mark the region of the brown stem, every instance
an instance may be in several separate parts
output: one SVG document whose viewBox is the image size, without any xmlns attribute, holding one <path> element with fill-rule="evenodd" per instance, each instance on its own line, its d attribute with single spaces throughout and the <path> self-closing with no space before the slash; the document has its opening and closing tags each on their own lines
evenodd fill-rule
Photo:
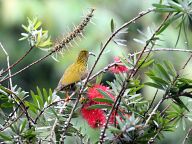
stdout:
<svg viewBox="0 0 192 144">
<path fill-rule="evenodd" d="M 2 72 L 1 75 L 5 73 L 9 70 L 11 69 L 23 60 L 31 51 L 34 47 L 35 46 L 31 46 L 29 50 L 28 51 L 27 50 L 25 54 L 14 63 Z"/>
<path fill-rule="evenodd" d="M 25 67 L 21 69 L 15 73 L 9 76 L 4 79 L 1 80 L 0 83 L 10 78 L 11 77 L 12 77 L 20 73 L 34 65 L 40 62 L 45 59 L 51 55 L 52 55 L 53 52 L 50 52 L 50 53 L 39 59 L 33 62 Z"/>
</svg>

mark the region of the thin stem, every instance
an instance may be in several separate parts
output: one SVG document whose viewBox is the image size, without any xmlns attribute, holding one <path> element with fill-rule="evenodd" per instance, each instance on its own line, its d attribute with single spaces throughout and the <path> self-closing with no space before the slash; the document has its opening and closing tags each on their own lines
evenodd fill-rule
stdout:
<svg viewBox="0 0 192 144">
<path fill-rule="evenodd" d="M 192 127 L 190 128 L 189 129 L 182 143 L 182 144 L 186 144 L 185 143 L 189 136 L 192 131 Z"/>
<path fill-rule="evenodd" d="M 147 110 L 144 114 L 144 116 L 147 114 L 152 107 L 158 92 L 158 89 L 157 89 L 153 98 L 150 104 L 148 109 Z"/>
<path fill-rule="evenodd" d="M 34 47 L 35 46 L 31 46 L 29 50 L 28 51 L 27 50 L 25 54 L 14 63 L 2 72 L 2 74 L 3 74 L 10 70 L 11 69 L 23 60 L 31 51 Z"/>
<path fill-rule="evenodd" d="M 0 45 L 5 54 L 7 58 L 7 66 L 8 68 L 10 67 L 9 56 L 7 52 L 4 48 L 1 42 L 0 41 Z M 12 81 L 11 76 L 9 79 L 10 86 L 12 89 Z M 9 70 L 8 75 L 10 76 L 11 74 L 11 73 L 10 69 L 7 70 Z M 1 74 L 2 75 L 4 72 L 1 73 Z"/>
<path fill-rule="evenodd" d="M 7 67 L 8 69 L 10 67 L 10 63 L 9 56 L 7 52 L 3 46 L 1 42 L 0 41 L 0 45 L 5 54 L 7 58 Z M 13 87 L 12 81 L 11 77 L 9 79 L 10 88 L 12 89 Z M 11 76 L 11 70 L 9 69 L 8 70 L 8 76 L 10 76 Z M 15 107 L 13 107 L 13 111 L 15 111 Z M 14 116 L 17 117 L 16 113 L 15 112 Z M 1 75 L 3 74 L 2 72 Z"/>
<path fill-rule="evenodd" d="M 86 86 L 91 75 L 99 60 L 104 51 L 109 43 L 116 35 L 117 34 L 123 29 L 133 23 L 135 23 L 135 21 L 139 19 L 145 15 L 153 11 L 155 9 L 148 9 L 148 11 L 145 11 L 141 12 L 135 17 L 131 20 L 125 23 L 115 31 L 113 32 L 109 38 L 105 43 L 101 49 L 99 55 L 98 54 L 97 58 L 90 71 L 88 74 L 88 75 L 84 84 L 80 90 L 79 94 L 72 109 L 68 119 L 67 120 L 63 129 L 62 128 L 62 133 L 61 142 L 63 142 L 64 144 L 65 135 L 70 122 L 73 114 L 78 104 L 81 97 L 81 95 L 83 91 Z"/>
<path fill-rule="evenodd" d="M 185 68 L 191 59 L 192 57 L 192 53 L 182 68 L 182 69 L 186 69 Z"/>
<path fill-rule="evenodd" d="M 1 133 L 2 132 L 8 128 L 20 118 L 22 117 L 20 116 L 22 116 L 24 112 L 22 110 L 22 113 L 17 117 L 10 123 L 9 123 L 5 126 L 2 128 L 0 128 Z"/>
<path fill-rule="evenodd" d="M 151 118 L 155 113 L 156 111 L 159 107 L 164 101 L 166 99 L 162 98 L 157 104 L 153 110 L 149 115 L 149 116 L 144 125 L 145 128 L 148 124 Z"/>
<path fill-rule="evenodd" d="M 4 79 L 1 80 L 0 83 L 18 74 L 29 68 L 34 65 L 40 62 L 48 57 L 54 53 L 52 52 L 50 52 L 50 53 L 39 59 L 33 62 L 25 67 L 21 69 L 15 73 L 9 76 Z"/>
</svg>

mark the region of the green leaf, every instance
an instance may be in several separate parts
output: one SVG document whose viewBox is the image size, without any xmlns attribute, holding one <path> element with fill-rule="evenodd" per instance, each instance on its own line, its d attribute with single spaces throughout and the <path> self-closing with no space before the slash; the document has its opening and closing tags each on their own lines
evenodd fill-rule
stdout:
<svg viewBox="0 0 192 144">
<path fill-rule="evenodd" d="M 165 66 L 166 66 L 169 71 L 169 72 L 174 78 L 177 74 L 177 73 L 175 69 L 171 63 L 167 61 L 164 61 Z"/>
<path fill-rule="evenodd" d="M 168 74 L 168 73 L 164 68 L 162 65 L 158 64 L 157 65 L 157 66 L 161 73 L 164 77 L 165 79 L 171 81 L 171 79 Z"/>
<path fill-rule="evenodd" d="M 20 132 L 21 134 L 26 126 L 27 122 L 26 118 L 22 123 L 20 127 Z"/>
<path fill-rule="evenodd" d="M 180 98 L 176 97 L 173 98 L 175 103 L 182 108 L 185 108 L 189 113 L 189 109 L 187 107 Z"/>
<path fill-rule="evenodd" d="M 13 139 L 9 136 L 4 134 L 5 133 L 0 132 L 0 137 L 5 141 L 11 141 Z"/>
<path fill-rule="evenodd" d="M 178 13 L 180 14 L 176 14 L 174 15 L 166 21 L 162 27 L 156 34 L 157 35 L 161 34 L 169 25 L 182 16 L 184 14 Z"/>
<path fill-rule="evenodd" d="M 161 78 L 159 77 L 154 76 L 150 76 L 151 79 L 156 83 L 160 85 L 167 86 L 169 85 L 169 83 Z"/>
<path fill-rule="evenodd" d="M 26 31 L 28 32 L 29 30 L 27 26 L 26 28 L 26 26 L 22 24 L 22 28 Z"/>
<path fill-rule="evenodd" d="M 34 27 L 35 31 L 36 30 L 41 26 L 42 22 L 40 21 L 38 21 Z"/>
<path fill-rule="evenodd" d="M 104 95 L 104 98 L 108 99 L 113 100 L 109 95 L 108 93 L 98 88 L 97 90 L 103 97 Z"/>
<path fill-rule="evenodd" d="M 45 88 L 43 88 L 43 95 L 46 102 L 48 102 L 48 94 Z"/>
<path fill-rule="evenodd" d="M 144 84 L 158 89 L 164 90 L 163 86 L 160 85 L 155 83 L 149 82 L 147 82 Z"/>
<path fill-rule="evenodd" d="M 119 129 L 117 129 L 117 128 L 112 126 L 108 126 L 108 130 L 113 133 L 116 134 L 121 134 L 123 132 Z"/>
<path fill-rule="evenodd" d="M 34 92 L 31 90 L 30 92 L 35 106 L 36 104 L 38 107 L 38 104 L 39 106 L 38 101 Z"/>
<path fill-rule="evenodd" d="M 142 64 L 141 68 L 145 68 L 145 67 L 148 67 L 150 65 L 154 63 L 154 59 L 150 59 L 151 60 L 145 61 L 144 64 L 143 61 L 141 61 L 139 62 L 139 65 Z M 143 63 L 143 64 L 142 64 Z"/>
<path fill-rule="evenodd" d="M 132 69 L 133 67 L 133 65 L 129 63 L 128 62 L 125 58 L 119 57 L 121 61 L 128 69 Z"/>
<path fill-rule="evenodd" d="M 53 93 L 50 87 L 49 92 L 49 98 L 48 103 L 49 105 L 52 101 L 52 97 Z"/>
<path fill-rule="evenodd" d="M 95 98 L 92 100 L 99 102 L 105 102 L 111 104 L 115 103 L 114 102 L 113 100 L 104 98 Z"/>
<path fill-rule="evenodd" d="M 4 102 L 4 103 L 0 105 L 1 108 L 10 108 L 14 106 L 14 104 L 10 102 Z"/>
<path fill-rule="evenodd" d="M 26 102 L 26 106 L 28 106 L 31 111 L 35 113 L 37 113 L 37 110 L 40 110 L 36 105 L 26 101 L 25 104 Z"/>
<path fill-rule="evenodd" d="M 170 6 L 179 12 L 183 12 L 184 11 L 182 5 L 179 4 L 173 1 L 170 1 L 168 2 Z"/>
<path fill-rule="evenodd" d="M 96 77 L 96 84 L 100 84 L 102 80 L 103 76 L 103 74 L 100 74 L 100 75 Z"/>
<path fill-rule="evenodd" d="M 151 4 L 156 8 L 155 11 L 158 12 L 177 12 L 181 10 L 179 10 L 174 8 L 168 5 L 158 4 Z"/>
<path fill-rule="evenodd" d="M 112 18 L 110 23 L 111 27 L 111 31 L 113 34 L 115 26 L 114 21 Z"/>
<path fill-rule="evenodd" d="M 87 108 L 88 110 L 95 109 L 111 109 L 111 106 L 102 104 L 94 104 L 96 105 L 92 105 Z"/>
<path fill-rule="evenodd" d="M 43 97 L 40 89 L 37 87 L 37 93 L 38 93 L 37 97 L 39 104 L 41 108 L 44 107 Z"/>
</svg>

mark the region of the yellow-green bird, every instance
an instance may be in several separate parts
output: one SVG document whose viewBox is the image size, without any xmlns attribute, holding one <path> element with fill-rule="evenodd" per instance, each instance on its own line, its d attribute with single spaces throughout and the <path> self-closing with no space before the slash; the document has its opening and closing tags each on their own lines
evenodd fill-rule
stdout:
<svg viewBox="0 0 192 144">
<path fill-rule="evenodd" d="M 65 88 L 73 84 L 82 80 L 87 77 L 88 71 L 88 59 L 89 55 L 91 55 L 95 56 L 94 53 L 90 52 L 89 52 L 86 50 L 81 50 L 79 54 L 76 61 L 72 64 L 69 66 L 68 66 L 59 82 L 57 87 L 56 90 L 57 91 L 63 90 Z"/>
</svg>

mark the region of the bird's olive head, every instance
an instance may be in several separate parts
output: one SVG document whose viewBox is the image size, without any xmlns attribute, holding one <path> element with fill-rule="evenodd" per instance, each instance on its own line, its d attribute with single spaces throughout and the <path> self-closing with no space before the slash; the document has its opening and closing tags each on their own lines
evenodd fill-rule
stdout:
<svg viewBox="0 0 192 144">
<path fill-rule="evenodd" d="M 82 50 L 82 52 L 81 50 L 78 56 L 77 61 L 78 62 L 80 62 L 87 63 L 89 55 L 91 55 L 95 56 L 95 54 L 86 50 Z"/>
</svg>

